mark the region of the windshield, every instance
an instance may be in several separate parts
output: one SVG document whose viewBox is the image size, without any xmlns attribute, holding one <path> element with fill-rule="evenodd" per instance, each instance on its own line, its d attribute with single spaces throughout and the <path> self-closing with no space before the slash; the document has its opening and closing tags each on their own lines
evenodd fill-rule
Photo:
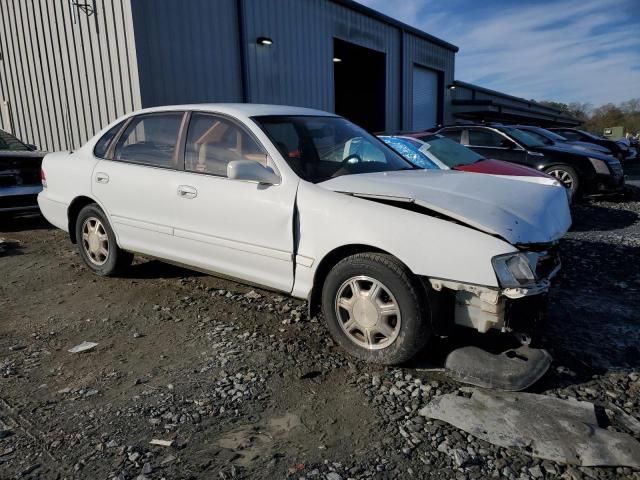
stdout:
<svg viewBox="0 0 640 480">
<path fill-rule="evenodd" d="M 500 130 L 510 136 L 518 142 L 528 148 L 539 147 L 545 146 L 545 143 L 531 135 L 527 132 L 520 130 L 516 128 L 508 127 L 504 127 L 500 129 Z"/>
<path fill-rule="evenodd" d="M 439 135 L 421 136 L 423 144 L 420 150 L 429 157 L 441 162 L 451 168 L 463 165 L 470 165 L 486 158 L 483 156 L 453 140 Z"/>
<path fill-rule="evenodd" d="M 7 132 L 0 130 L 0 150 L 23 151 L 31 151 L 28 147 L 15 137 Z"/>
<path fill-rule="evenodd" d="M 344 175 L 414 169 L 414 166 L 374 136 L 343 118 L 326 116 L 262 116 L 252 118 L 269 137 L 292 169 L 303 179 L 315 183 Z"/>
<path fill-rule="evenodd" d="M 424 152 L 420 150 L 424 143 L 413 139 L 385 136 L 378 137 L 382 140 L 414 165 L 423 169 L 436 169 L 447 168 L 446 166 L 435 162 L 427 156 Z"/>
</svg>

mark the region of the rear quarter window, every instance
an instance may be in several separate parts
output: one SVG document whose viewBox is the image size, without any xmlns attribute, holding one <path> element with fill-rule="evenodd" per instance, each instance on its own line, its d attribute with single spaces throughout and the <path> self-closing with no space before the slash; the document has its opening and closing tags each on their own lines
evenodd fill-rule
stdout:
<svg viewBox="0 0 640 480">
<path fill-rule="evenodd" d="M 121 128 L 125 121 L 122 121 L 110 129 L 99 139 L 94 148 L 94 155 L 99 158 L 106 158 L 107 153 L 110 145 L 113 140 Z"/>
</svg>

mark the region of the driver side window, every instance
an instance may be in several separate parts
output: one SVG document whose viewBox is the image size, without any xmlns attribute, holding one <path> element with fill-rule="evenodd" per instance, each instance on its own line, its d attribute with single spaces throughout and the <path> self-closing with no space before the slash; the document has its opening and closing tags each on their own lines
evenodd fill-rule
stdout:
<svg viewBox="0 0 640 480">
<path fill-rule="evenodd" d="M 257 161 L 266 166 L 267 162 L 267 155 L 250 135 L 229 119 L 215 115 L 194 112 L 191 117 L 186 140 L 185 163 L 185 171 L 203 173 L 226 177 L 228 163 L 235 160 L 250 160 Z"/>
</svg>

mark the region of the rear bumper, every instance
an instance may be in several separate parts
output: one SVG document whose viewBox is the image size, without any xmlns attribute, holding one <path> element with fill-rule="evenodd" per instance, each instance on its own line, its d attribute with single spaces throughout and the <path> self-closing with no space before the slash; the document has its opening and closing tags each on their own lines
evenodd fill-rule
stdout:
<svg viewBox="0 0 640 480">
<path fill-rule="evenodd" d="M 68 231 L 68 219 L 67 215 L 68 205 L 51 199 L 47 197 L 46 191 L 41 191 L 37 197 L 37 201 L 41 212 L 46 219 L 53 225 L 65 231 Z"/>
<path fill-rule="evenodd" d="M 42 185 L 22 185 L 18 186 L 0 187 L 0 212 L 18 212 L 38 210 L 37 196 L 42 189 Z"/>
</svg>

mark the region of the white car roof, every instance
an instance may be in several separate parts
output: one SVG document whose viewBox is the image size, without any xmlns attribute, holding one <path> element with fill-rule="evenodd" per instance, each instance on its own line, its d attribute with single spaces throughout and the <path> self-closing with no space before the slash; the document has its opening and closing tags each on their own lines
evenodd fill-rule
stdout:
<svg viewBox="0 0 640 480">
<path fill-rule="evenodd" d="M 293 106 L 241 103 L 204 103 L 200 104 L 171 105 L 154 107 L 142 109 L 132 113 L 132 115 L 138 115 L 144 113 L 178 110 L 193 110 L 214 112 L 226 114 L 236 117 L 244 118 L 255 116 L 284 115 L 291 115 L 335 116 L 335 114 L 319 110 Z"/>
</svg>

